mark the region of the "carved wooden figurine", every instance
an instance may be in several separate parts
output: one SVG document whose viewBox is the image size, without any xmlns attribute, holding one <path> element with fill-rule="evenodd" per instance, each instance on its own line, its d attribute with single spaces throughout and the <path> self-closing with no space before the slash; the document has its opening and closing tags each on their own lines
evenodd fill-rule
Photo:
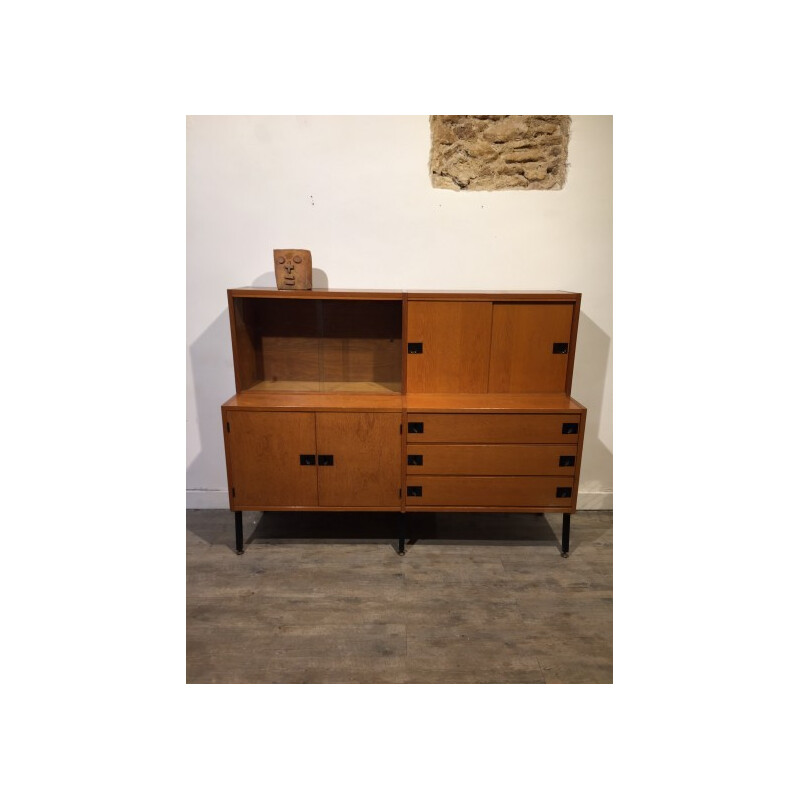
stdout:
<svg viewBox="0 0 800 800">
<path fill-rule="evenodd" d="M 273 251 L 277 288 L 285 290 L 310 290 L 312 286 L 312 259 L 310 250 L 290 249 L 277 249 Z"/>
</svg>

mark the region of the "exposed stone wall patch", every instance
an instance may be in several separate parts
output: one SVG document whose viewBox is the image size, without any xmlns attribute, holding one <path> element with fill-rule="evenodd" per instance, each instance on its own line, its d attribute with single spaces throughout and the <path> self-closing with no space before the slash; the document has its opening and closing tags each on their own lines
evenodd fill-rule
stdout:
<svg viewBox="0 0 800 800">
<path fill-rule="evenodd" d="M 430 118 L 432 143 L 431 147 L 430 168 L 432 185 L 436 188 L 477 191 L 513 189 L 561 189 L 565 183 L 570 116 L 485 115 L 481 116 L 435 115 Z"/>
</svg>

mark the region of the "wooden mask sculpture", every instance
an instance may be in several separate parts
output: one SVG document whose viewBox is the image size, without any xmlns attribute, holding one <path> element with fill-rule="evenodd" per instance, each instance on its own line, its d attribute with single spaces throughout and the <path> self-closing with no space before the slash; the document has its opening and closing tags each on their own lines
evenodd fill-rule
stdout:
<svg viewBox="0 0 800 800">
<path fill-rule="evenodd" d="M 310 290 L 312 286 L 312 259 L 310 250 L 290 249 L 275 249 L 273 253 L 277 288 L 285 290 Z"/>
</svg>

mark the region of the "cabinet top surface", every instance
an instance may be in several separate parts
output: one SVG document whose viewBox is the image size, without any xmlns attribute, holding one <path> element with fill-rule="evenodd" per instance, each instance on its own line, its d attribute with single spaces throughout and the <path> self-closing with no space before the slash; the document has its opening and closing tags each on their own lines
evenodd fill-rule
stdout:
<svg viewBox="0 0 800 800">
<path fill-rule="evenodd" d="M 580 293 L 560 290 L 387 290 L 320 288 L 308 290 L 280 290 L 276 288 L 251 286 L 229 289 L 228 294 L 232 297 L 257 297 L 272 298 L 277 297 L 297 299 L 320 299 L 324 298 L 347 299 L 375 299 L 400 300 L 404 297 L 413 300 L 423 299 L 430 300 L 448 300 L 452 299 L 475 300 L 509 300 L 513 299 L 573 301 L 581 297 Z"/>
<path fill-rule="evenodd" d="M 472 412 L 502 413 L 549 412 L 558 413 L 583 411 L 585 407 L 566 394 L 432 394 L 384 395 L 328 393 L 271 393 L 251 390 L 236 394 L 222 405 L 225 410 L 287 410 L 390 411 L 467 413 Z"/>
</svg>

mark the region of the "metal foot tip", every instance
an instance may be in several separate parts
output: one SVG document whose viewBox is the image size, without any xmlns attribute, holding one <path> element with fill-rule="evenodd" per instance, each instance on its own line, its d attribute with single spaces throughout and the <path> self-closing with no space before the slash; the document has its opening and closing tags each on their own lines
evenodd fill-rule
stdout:
<svg viewBox="0 0 800 800">
<path fill-rule="evenodd" d="M 562 552 L 561 555 L 562 558 L 567 558 L 569 557 L 569 553 L 567 552 Z"/>
</svg>

